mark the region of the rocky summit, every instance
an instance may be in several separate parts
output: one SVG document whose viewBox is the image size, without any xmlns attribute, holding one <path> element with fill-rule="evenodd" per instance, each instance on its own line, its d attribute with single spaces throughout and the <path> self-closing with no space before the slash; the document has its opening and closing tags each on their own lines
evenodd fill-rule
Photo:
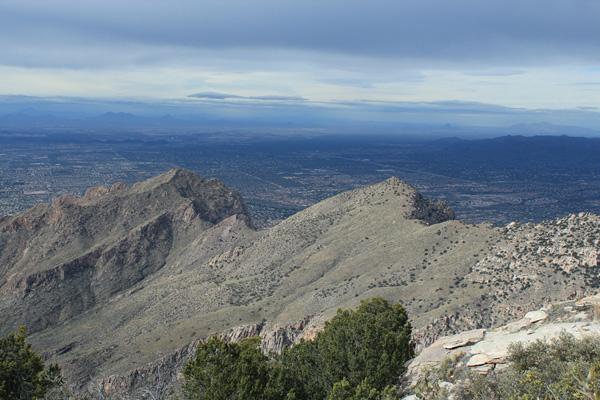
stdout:
<svg viewBox="0 0 600 400">
<path fill-rule="evenodd" d="M 130 187 L 121 184 L 91 189 L 80 199 L 66 195 L 52 202 L 0 220 L 0 328 L 4 334 L 26 323 L 35 348 L 62 366 L 67 378 L 82 385 L 94 379 L 112 393 L 152 384 L 170 382 L 201 339 L 216 334 L 235 340 L 259 334 L 264 337 L 263 346 L 276 351 L 302 337 L 310 338 L 338 308 L 355 308 L 361 300 L 379 296 L 405 305 L 415 328 L 413 336 L 421 348 L 444 335 L 503 324 L 551 301 L 594 293 L 598 286 L 599 217 L 586 213 L 544 223 L 495 227 L 488 224 L 472 225 L 456 220 L 453 210 L 445 204 L 424 198 L 415 188 L 395 178 L 338 195 L 299 212 L 271 229 L 258 231 L 252 227 L 242 198 L 217 180 L 207 180 L 183 170 L 176 170 Z"/>
</svg>

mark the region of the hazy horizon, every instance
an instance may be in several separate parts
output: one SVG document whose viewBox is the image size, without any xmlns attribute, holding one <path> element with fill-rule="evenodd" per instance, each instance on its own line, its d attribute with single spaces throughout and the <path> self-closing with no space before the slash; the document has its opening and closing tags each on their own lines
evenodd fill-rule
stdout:
<svg viewBox="0 0 600 400">
<path fill-rule="evenodd" d="M 109 112 L 125 112 L 145 116 L 173 115 L 178 118 L 255 121 L 323 126 L 334 124 L 449 124 L 494 127 L 546 123 L 600 130 L 600 113 L 596 90 L 600 84 L 600 3 L 588 1 L 474 1 L 448 2 L 439 0 L 390 2 L 381 0 L 366 3 L 355 0 L 284 2 L 270 0 L 240 1 L 96 1 L 59 0 L 45 3 L 30 1 L 0 3 L 0 40 L 3 50 L 0 60 L 0 116 L 30 109 L 52 115 L 91 115 Z"/>
</svg>

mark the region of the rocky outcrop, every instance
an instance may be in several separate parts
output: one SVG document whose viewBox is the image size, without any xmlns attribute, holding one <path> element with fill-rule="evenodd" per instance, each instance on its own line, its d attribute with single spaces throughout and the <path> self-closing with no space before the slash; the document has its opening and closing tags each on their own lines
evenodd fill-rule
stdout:
<svg viewBox="0 0 600 400">
<path fill-rule="evenodd" d="M 456 218 L 455 211 L 442 201 L 434 201 L 424 197 L 418 192 L 416 192 L 413 197 L 413 207 L 414 209 L 410 217 L 414 219 L 422 220 L 431 225 L 436 224 L 450 220 L 454 220 Z"/>
<path fill-rule="evenodd" d="M 444 359 L 460 359 L 463 366 L 477 373 L 486 374 L 493 370 L 504 368 L 507 364 L 507 359 L 510 345 L 518 342 L 526 344 L 538 340 L 549 340 L 566 332 L 578 338 L 592 334 L 597 334 L 600 330 L 600 324 L 597 320 L 600 307 L 600 295 L 595 295 L 579 301 L 571 301 L 556 303 L 535 311 L 528 312 L 523 318 L 500 327 L 489 329 L 482 329 L 463 332 L 455 335 L 442 337 L 426 348 L 415 358 L 407 364 L 407 378 L 408 386 L 414 388 L 421 375 L 440 365 Z"/>
</svg>

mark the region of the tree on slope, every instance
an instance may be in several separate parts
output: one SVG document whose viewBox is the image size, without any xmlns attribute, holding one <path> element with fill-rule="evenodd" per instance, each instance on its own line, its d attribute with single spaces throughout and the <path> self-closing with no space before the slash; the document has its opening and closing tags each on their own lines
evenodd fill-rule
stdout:
<svg viewBox="0 0 600 400">
<path fill-rule="evenodd" d="M 373 388 L 377 391 L 384 390 L 386 386 L 393 384 L 405 372 L 404 363 L 414 356 L 414 348 L 411 342 L 411 328 L 405 309 L 399 304 L 390 305 L 385 299 L 378 297 L 361 303 L 358 310 L 338 310 L 336 315 L 312 341 L 303 341 L 283 352 L 281 358 L 283 365 L 284 377 L 294 388 L 298 399 L 325 399 L 336 383 L 345 381 L 344 385 L 356 388 L 360 386 Z"/>
<path fill-rule="evenodd" d="M 183 370 L 185 381 L 183 388 L 185 398 L 201 400 L 265 399 L 282 399 L 280 392 L 276 390 L 273 378 L 273 364 L 269 362 L 269 358 L 259 349 L 260 338 L 257 337 L 243 340 L 238 343 L 229 343 L 222 339 L 213 336 L 208 341 L 199 344 L 195 358 L 187 363 Z"/>
<path fill-rule="evenodd" d="M 37 355 L 35 351 L 31 349 L 31 344 L 26 343 L 26 328 L 22 325 L 16 334 L 12 332 L 5 338 L 0 338 L 0 398 L 9 400 L 18 399 L 36 399 L 43 398 L 48 390 L 55 385 L 60 385 L 62 381 L 60 368 L 55 364 L 45 369 L 44 362 L 41 357 Z"/>
<path fill-rule="evenodd" d="M 278 399 L 319 400 L 358 399 L 369 400 L 392 399 L 396 395 L 391 387 L 405 371 L 404 363 L 413 356 L 413 346 L 411 342 L 411 328 L 405 309 L 399 304 L 391 305 L 382 298 L 375 298 L 369 301 L 363 301 L 357 310 L 338 310 L 336 315 L 312 341 L 304 341 L 285 349 L 280 356 L 267 357 L 259 348 L 260 338 L 247 339 L 239 343 L 230 343 L 214 337 L 199 345 L 195 358 L 185 366 L 183 372 L 185 380 L 183 391 L 184 398 L 227 400 L 232 399 L 263 400 Z"/>
</svg>

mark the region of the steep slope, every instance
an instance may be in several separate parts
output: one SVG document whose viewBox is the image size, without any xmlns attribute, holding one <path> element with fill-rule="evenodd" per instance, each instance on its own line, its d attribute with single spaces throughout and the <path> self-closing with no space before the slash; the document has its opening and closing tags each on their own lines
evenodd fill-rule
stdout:
<svg viewBox="0 0 600 400">
<path fill-rule="evenodd" d="M 0 333 L 5 334 L 19 324 L 27 324 L 29 332 L 35 332 L 64 321 L 107 301 L 158 271 L 164 266 L 169 256 L 189 243 L 215 224 L 232 215 L 238 215 L 247 221 L 247 211 L 239 193 L 228 190 L 220 181 L 203 179 L 187 171 L 174 170 L 168 173 L 129 188 L 123 184 L 89 189 L 80 200 L 68 195 L 55 200 L 51 206 L 39 205 L 21 214 L 3 219 L 0 223 L 0 270 Z"/>
<path fill-rule="evenodd" d="M 274 350 L 302 336 L 309 336 L 339 308 L 356 307 L 361 299 L 377 296 L 404 303 L 410 313 L 419 344 L 427 344 L 444 334 L 501 323 L 555 299 L 591 292 L 596 287 L 598 240 L 590 237 L 598 227 L 598 217 L 590 214 L 567 218 L 565 222 L 495 228 L 485 224 L 475 226 L 454 220 L 454 212 L 444 204 L 424 199 L 417 190 L 395 178 L 335 196 L 297 214 L 268 230 L 259 232 L 249 229 L 244 205 L 236 193 L 184 171 L 176 171 L 130 188 L 96 189 L 83 199 L 62 198 L 54 207 L 37 207 L 23 214 L 0 221 L 3 261 L 10 267 L 0 272 L 2 294 L 0 319 L 8 330 L 23 322 L 37 326 L 31 342 L 55 362 L 59 362 L 71 379 L 81 381 L 111 375 L 107 386 L 127 390 L 167 376 L 193 352 L 193 341 L 214 334 L 226 333 L 233 340 L 260 333 Z M 70 217 L 81 227 L 64 234 L 49 227 L 54 211 L 93 206 L 125 216 L 114 219 L 95 217 L 97 211 Z M 47 241 L 66 242 L 58 251 L 34 258 Z M 565 260 L 567 247 L 574 267 L 562 272 L 548 273 Z M 564 224 L 574 237 L 562 246 Z M 4 233 L 27 244 L 5 239 Z M 557 290 L 549 290 L 556 280 Z M 94 192 L 107 192 L 95 198 Z"/>
<path fill-rule="evenodd" d="M 61 325 L 36 335 L 31 339 L 49 349 L 69 349 L 57 351 L 54 358 L 79 377 L 84 377 L 78 371 L 94 372 L 90 365 L 101 363 L 105 372 L 121 374 L 185 346 L 193 339 L 225 331 L 237 326 L 267 323 L 260 331 L 267 334 L 274 324 L 283 327 L 311 315 L 319 315 L 310 322 L 318 327 L 319 322 L 333 314 L 338 307 L 354 307 L 360 299 L 380 295 L 420 307 L 424 320 L 437 317 L 438 299 L 425 305 L 418 304 L 423 294 L 445 286 L 448 274 L 466 273 L 474 262 L 461 253 L 470 246 L 480 246 L 498 231 L 487 227 L 475 228 L 453 220 L 454 214 L 446 205 L 425 199 L 413 188 L 393 177 L 387 181 L 339 195 L 301 212 L 268 231 L 260 232 L 253 240 L 250 234 L 234 248 L 227 248 L 209 259 L 202 258 L 207 246 L 204 239 L 196 240 L 177 254 L 172 254 L 165 267 L 128 292 Z M 450 238 L 450 232 L 465 240 L 462 248 Z M 286 340 L 273 339 L 274 346 L 281 345 Z M 424 307 L 435 314 L 427 316 Z M 430 253 L 436 257 L 425 262 Z M 221 229 L 219 223 L 210 230 Z M 445 221 L 434 226 L 428 223 Z"/>
</svg>

